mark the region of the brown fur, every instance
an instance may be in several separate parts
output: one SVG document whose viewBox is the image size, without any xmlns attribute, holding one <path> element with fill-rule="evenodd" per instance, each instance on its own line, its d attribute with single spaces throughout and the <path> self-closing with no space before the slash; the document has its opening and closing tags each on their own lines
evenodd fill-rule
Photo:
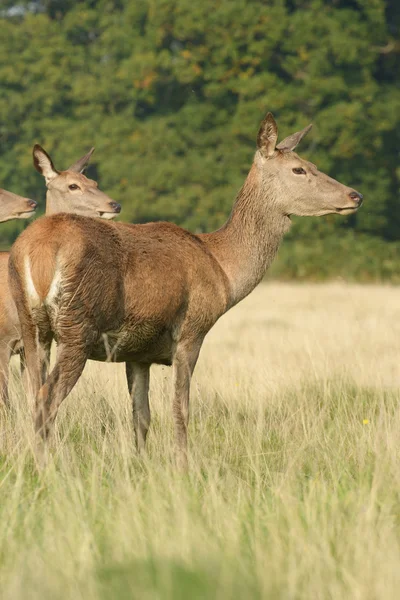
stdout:
<svg viewBox="0 0 400 600">
<path fill-rule="evenodd" d="M 18 319 L 17 312 L 15 306 L 8 288 L 8 252 L 0 252 L 0 327 L 5 338 L 12 340 L 10 344 L 0 344 L 0 397 L 6 398 L 5 388 L 7 388 L 8 370 L 8 364 L 11 353 L 16 351 L 17 347 L 17 342 L 15 339 L 15 323 Z M 4 222 L 12 219 L 23 219 L 33 217 L 37 206 L 36 202 L 32 200 L 2 189 L 0 189 L 0 222 Z M 5 282 L 2 288 L 1 281 Z"/>
<path fill-rule="evenodd" d="M 36 428 L 46 440 L 59 406 L 78 380 L 87 359 L 124 361 L 132 404 L 137 447 L 144 448 L 150 417 L 148 398 L 149 368 L 152 363 L 172 364 L 174 392 L 173 404 L 179 463 L 186 467 L 190 381 L 204 337 L 221 315 L 251 291 L 261 279 L 276 253 L 280 242 L 290 223 L 289 214 L 322 214 L 356 210 L 362 197 L 349 196 L 357 193 L 323 174 L 293 153 L 271 151 L 271 131 L 278 131 L 270 114 L 262 124 L 258 139 L 260 145 L 252 169 L 235 203 L 230 219 L 221 229 L 211 234 L 195 235 L 170 223 L 153 223 L 137 225 L 107 223 L 72 215 L 57 215 L 36 221 L 19 237 L 12 250 L 10 265 L 10 283 L 19 311 L 28 367 L 36 400 Z M 45 297 L 38 307 L 30 296 L 23 267 L 29 260 L 34 282 L 41 277 L 36 271 L 37 260 L 32 261 L 32 254 L 39 241 L 47 256 L 50 248 L 57 268 L 47 269 L 43 289 L 53 289 L 53 298 Z M 40 340 L 53 335 L 58 343 L 57 359 L 53 371 L 43 383 L 40 376 Z M 311 172 L 302 180 L 291 172 L 300 165 Z"/>
<path fill-rule="evenodd" d="M 46 243 L 47 239 L 38 240 L 38 246 L 32 249 L 30 257 L 32 266 L 33 280 L 35 288 L 42 302 L 44 300 L 49 292 L 50 285 L 55 268 L 55 247 L 49 247 Z"/>
<path fill-rule="evenodd" d="M 97 183 L 85 177 L 81 172 L 86 166 L 94 149 L 82 157 L 67 170 L 61 172 L 55 169 L 51 158 L 40 146 L 36 145 L 33 151 L 33 159 L 35 168 L 41 173 L 45 168 L 48 181 L 48 189 L 46 199 L 46 214 L 54 214 L 61 211 L 96 216 L 100 213 L 113 217 L 117 214 L 119 206 L 97 188 Z M 21 365 L 23 369 L 23 348 L 17 310 L 13 301 L 8 283 L 8 268 L 9 252 L 2 252 L 0 256 L 0 396 L 3 402 L 8 402 L 8 375 L 10 356 L 18 352 L 21 357 Z M 45 298 L 49 290 L 45 282 L 49 281 L 54 268 L 54 251 L 38 238 L 38 243 L 32 250 L 31 259 L 34 264 L 35 284 L 40 298 Z M 0 220 L 2 215 L 1 210 L 6 215 L 6 199 L 9 213 L 30 210 L 30 216 L 34 213 L 32 201 L 7 192 L 8 196 L 4 198 L 0 190 Z M 68 186 L 75 183 L 81 189 L 71 191 Z"/>
</svg>

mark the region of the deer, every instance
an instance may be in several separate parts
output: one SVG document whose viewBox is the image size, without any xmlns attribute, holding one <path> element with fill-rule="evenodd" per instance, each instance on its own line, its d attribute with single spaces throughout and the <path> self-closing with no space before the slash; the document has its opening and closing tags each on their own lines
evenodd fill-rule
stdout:
<svg viewBox="0 0 400 600">
<path fill-rule="evenodd" d="M 311 126 L 286 138 L 278 144 L 278 128 L 272 114 L 268 113 L 260 125 L 253 163 L 225 224 L 213 233 L 194 234 L 172 223 L 158 222 L 139 224 L 105 222 L 76 215 L 57 214 L 37 220 L 22 233 L 12 247 L 9 266 L 10 286 L 18 311 L 34 403 L 34 421 L 38 444 L 46 450 L 59 407 L 80 378 L 87 360 L 125 362 L 126 377 L 131 401 L 136 448 L 139 453 L 144 451 L 150 422 L 149 389 L 150 365 L 157 364 L 172 366 L 174 430 L 177 466 L 185 471 L 188 466 L 187 439 L 188 432 L 190 383 L 204 338 L 220 317 L 249 294 L 263 278 L 291 224 L 291 215 L 312 216 L 353 214 L 362 204 L 362 195 L 318 170 L 314 164 L 293 152 Z M 54 367 L 44 380 L 41 376 L 41 359 L 43 346 L 50 337 L 58 343 Z"/>
<path fill-rule="evenodd" d="M 61 212 L 78 214 L 109 219 L 116 218 L 122 207 L 97 188 L 96 182 L 89 179 L 83 175 L 93 153 L 94 147 L 65 171 L 56 171 L 51 158 L 40 145 L 36 144 L 33 149 L 33 164 L 40 174 L 45 174 L 41 165 L 52 165 L 52 175 L 46 178 L 47 189 L 45 215 L 51 215 Z M 9 401 L 8 384 L 9 363 L 12 355 L 19 354 L 21 361 L 21 370 L 24 371 L 24 355 L 18 316 L 8 283 L 8 272 L 9 252 L 0 252 L 0 394 L 3 404 L 7 405 Z M 32 201 L 20 198 L 21 211 L 25 209 L 24 203 L 31 202 L 32 215 L 37 204 Z M 46 356 L 51 351 L 49 345 Z M 42 368 L 47 368 L 47 360 Z M 9 205 L 13 206 L 10 197 Z"/>
<path fill-rule="evenodd" d="M 37 202 L 31 199 L 20 196 L 12 192 L 0 188 L 0 222 L 5 222 L 16 219 L 29 219 L 34 215 L 37 207 Z"/>
<path fill-rule="evenodd" d="M 16 219 L 29 219 L 34 215 L 38 205 L 37 202 L 29 198 L 23 197 L 7 190 L 0 189 L 0 222 L 5 222 Z M 8 252 L 1 251 L 0 254 L 0 280 L 3 275 L 3 286 L 0 282 L 0 323 L 3 316 L 5 316 L 4 310 L 1 304 L 1 294 L 3 291 L 8 292 L 8 300 L 5 307 L 7 309 L 12 300 L 8 287 Z M 1 372 L 0 374 L 0 390 L 1 388 Z"/>
</svg>

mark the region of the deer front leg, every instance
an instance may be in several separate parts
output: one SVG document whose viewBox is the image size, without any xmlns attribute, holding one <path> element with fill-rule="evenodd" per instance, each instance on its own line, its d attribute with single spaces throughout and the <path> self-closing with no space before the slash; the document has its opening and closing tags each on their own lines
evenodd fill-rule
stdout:
<svg viewBox="0 0 400 600">
<path fill-rule="evenodd" d="M 137 363 L 126 362 L 126 374 L 129 392 L 131 398 L 134 429 L 135 433 L 136 447 L 139 453 L 145 450 L 145 445 L 151 417 L 148 397 L 149 389 L 150 365 Z"/>
<path fill-rule="evenodd" d="M 194 344 L 177 345 L 173 361 L 173 412 L 175 427 L 175 431 L 177 450 L 177 462 L 178 466 L 181 470 L 186 471 L 188 466 L 187 453 L 187 433 L 189 418 L 189 400 L 191 379 L 198 357 L 202 342 Z"/>
</svg>

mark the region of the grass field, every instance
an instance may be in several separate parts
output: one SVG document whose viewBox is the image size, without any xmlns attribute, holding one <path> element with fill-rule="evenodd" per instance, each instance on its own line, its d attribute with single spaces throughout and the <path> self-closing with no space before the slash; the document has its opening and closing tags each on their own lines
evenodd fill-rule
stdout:
<svg viewBox="0 0 400 600">
<path fill-rule="evenodd" d="M 156 367 L 152 373 L 151 394 L 152 418 L 147 458 L 139 461 L 134 453 L 130 409 L 121 365 L 90 364 L 81 380 L 60 410 L 49 467 L 39 474 L 34 467 L 30 413 L 15 376 L 12 413 L 2 416 L 0 447 L 0 590 L 1 600 L 18 599 L 215 599 L 397 599 L 400 581 L 400 288 L 340 285 L 302 286 L 270 283 L 262 286 L 221 320 L 207 338 L 195 374 L 192 390 L 190 436 L 190 475 L 175 474 L 172 464 L 173 434 L 169 395 L 170 369 Z"/>
</svg>

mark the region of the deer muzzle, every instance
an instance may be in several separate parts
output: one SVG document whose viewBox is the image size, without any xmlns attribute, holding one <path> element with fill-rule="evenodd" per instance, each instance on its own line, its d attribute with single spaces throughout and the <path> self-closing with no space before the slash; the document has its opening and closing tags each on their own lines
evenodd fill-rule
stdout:
<svg viewBox="0 0 400 600">
<path fill-rule="evenodd" d="M 359 191 L 353 190 L 355 191 L 350 192 L 349 197 L 357 204 L 357 208 L 360 207 L 363 201 L 363 195 L 358 192 Z"/>
<path fill-rule="evenodd" d="M 120 204 L 113 201 L 108 204 L 111 210 L 107 211 L 99 211 L 98 213 L 101 219 L 111 219 L 115 218 L 117 214 L 121 213 L 121 206 Z"/>
</svg>

